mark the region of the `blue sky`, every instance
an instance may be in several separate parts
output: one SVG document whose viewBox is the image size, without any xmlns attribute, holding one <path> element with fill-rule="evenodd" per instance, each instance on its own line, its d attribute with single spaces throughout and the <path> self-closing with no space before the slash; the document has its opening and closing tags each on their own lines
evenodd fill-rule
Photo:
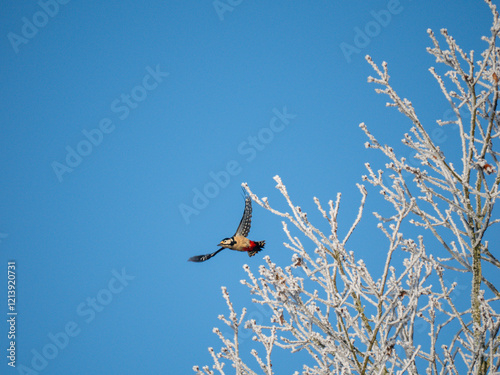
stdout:
<svg viewBox="0 0 500 375">
<path fill-rule="evenodd" d="M 465 50 L 485 47 L 479 36 L 489 33 L 491 16 L 483 1 L 374 1 L 260 2 L 220 0 L 217 12 L 212 1 L 151 1 L 146 4 L 132 1 L 87 2 L 44 0 L 27 2 L 7 1 L 1 7 L 1 110 L 0 265 L 7 275 L 7 261 L 16 261 L 17 287 L 16 364 L 33 370 L 33 360 L 41 374 L 189 374 L 193 365 L 212 364 L 207 346 L 221 347 L 211 328 L 221 325 L 216 316 L 228 313 L 219 287 L 226 285 L 238 311 L 250 301 L 247 289 L 238 282 L 246 276 L 241 266 L 247 262 L 256 272 L 265 253 L 280 265 L 288 265 L 291 255 L 282 245 L 281 220 L 255 205 L 251 238 L 268 242 L 264 252 L 253 258 L 226 250 L 205 264 L 187 263 L 189 256 L 215 251 L 218 241 L 235 233 L 243 208 L 240 184 L 246 181 L 259 196 L 268 196 L 272 205 L 285 209 L 271 177 L 280 174 L 295 203 L 314 215 L 313 195 L 325 203 L 342 191 L 342 225 L 347 228 L 356 214 L 360 197 L 355 184 L 360 182 L 366 160 L 382 166 L 385 161 L 375 152 L 364 148 L 365 137 L 357 125 L 363 121 L 382 142 L 396 146 L 411 124 L 395 110 L 385 107 L 385 101 L 365 79 L 373 74 L 363 55 L 370 54 L 377 63 L 387 60 L 394 88 L 413 102 L 422 121 L 432 130 L 448 108 L 427 68 L 436 63 L 424 49 L 431 44 L 425 30 L 447 28 Z M 367 230 L 351 244 L 360 257 L 378 266 L 376 253 L 365 244 L 381 234 Z M 278 373 L 294 373 L 304 358 L 299 354 L 294 361 L 276 363 Z M 379 209 L 378 193 L 371 188 L 367 210 Z M 3 353 L 7 347 L 7 325 L 5 321 L 0 336 Z M 442 147 L 454 148 L 452 133 L 445 133 Z M 1 357 L 0 373 L 16 374 Z M 205 192 L 212 197 L 192 203 L 197 191 Z M 251 307 L 252 317 L 266 319 L 266 312 Z M 372 33 L 363 40 L 358 30 Z M 6 295 L 1 308 L 6 311 Z"/>
</svg>

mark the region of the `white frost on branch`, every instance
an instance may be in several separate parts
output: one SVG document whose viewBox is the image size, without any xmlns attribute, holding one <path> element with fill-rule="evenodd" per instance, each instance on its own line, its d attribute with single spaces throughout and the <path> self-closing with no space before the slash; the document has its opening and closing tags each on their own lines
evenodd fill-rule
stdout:
<svg viewBox="0 0 500 375">
<path fill-rule="evenodd" d="M 361 196 L 357 216 L 345 233 L 339 233 L 340 193 L 324 207 L 318 198 L 312 199 L 329 229 L 326 233 L 309 220 L 306 212 L 293 203 L 281 178 L 275 175 L 276 185 L 288 206 L 285 211 L 272 208 L 267 198 L 259 198 L 247 185 L 242 184 L 255 202 L 271 213 L 280 217 L 287 240 L 283 245 L 291 254 L 290 265 L 279 266 L 267 255 L 257 272 L 244 265 L 247 279 L 241 281 L 254 297 L 253 303 L 265 306 L 271 310 L 269 321 L 260 323 L 252 319 L 245 321 L 246 309 L 237 315 L 225 286 L 221 289 L 229 310 L 229 317 L 219 316 L 220 320 L 232 330 L 232 337 L 226 338 L 218 328 L 213 329 L 223 344 L 219 352 L 208 348 L 215 365 L 192 369 L 198 374 L 223 374 L 227 360 L 238 374 L 274 374 L 272 353 L 277 349 L 295 353 L 300 351 L 308 353 L 310 360 L 300 369 L 305 375 L 349 374 L 497 374 L 500 370 L 500 315 L 495 308 L 499 306 L 498 278 L 484 271 L 487 267 L 498 275 L 500 262 L 485 237 L 492 226 L 500 222 L 492 210 L 499 195 L 500 174 L 499 149 L 500 130 L 497 112 L 500 50 L 496 45 L 500 30 L 499 14 L 491 1 L 485 0 L 493 15 L 491 35 L 482 39 L 488 44 L 477 61 L 474 51 L 464 52 L 444 28 L 440 31 L 447 47 L 442 47 L 434 32 L 427 30 L 433 46 L 427 49 L 446 70 L 440 73 L 435 67 L 430 70 L 455 116 L 452 120 L 437 120 L 438 124 L 458 133 L 460 156 L 447 154 L 434 143 L 409 100 L 400 97 L 390 84 L 387 63 L 383 62 L 380 67 L 367 55 L 367 60 L 377 74 L 368 81 L 381 86 L 375 92 L 389 96 L 388 106 L 396 108 L 412 122 L 412 126 L 402 139 L 402 143 L 413 151 L 418 167 L 397 154 L 393 148 L 379 142 L 364 123 L 359 126 L 369 139 L 365 146 L 383 153 L 387 161 L 384 171 L 366 163 L 367 174 L 362 179 L 376 188 L 388 204 L 387 217 L 374 213 L 385 239 L 385 251 L 378 250 L 386 259 L 381 269 L 367 263 L 347 247 L 363 216 L 368 193 L 364 185 L 357 184 Z M 243 362 L 240 350 L 240 331 L 250 330 L 259 346 L 250 352 L 252 363 Z M 429 233 L 438 240 L 443 249 L 426 249 L 424 236 Z M 463 299 L 464 279 L 471 283 L 470 304 Z M 408 222 L 413 225 L 413 239 L 401 232 Z M 447 281 L 459 277 L 460 283 Z M 389 173 L 389 179 L 382 178 L 384 173 Z"/>
</svg>

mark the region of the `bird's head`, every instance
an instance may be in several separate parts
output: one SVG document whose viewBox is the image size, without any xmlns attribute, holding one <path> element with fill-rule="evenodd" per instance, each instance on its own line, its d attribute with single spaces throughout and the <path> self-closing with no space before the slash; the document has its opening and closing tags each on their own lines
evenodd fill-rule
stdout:
<svg viewBox="0 0 500 375">
<path fill-rule="evenodd" d="M 232 238 L 224 238 L 223 241 L 222 239 L 218 245 L 219 246 L 227 248 L 232 246 L 237 242 L 233 239 L 235 238 L 230 237 Z"/>
</svg>

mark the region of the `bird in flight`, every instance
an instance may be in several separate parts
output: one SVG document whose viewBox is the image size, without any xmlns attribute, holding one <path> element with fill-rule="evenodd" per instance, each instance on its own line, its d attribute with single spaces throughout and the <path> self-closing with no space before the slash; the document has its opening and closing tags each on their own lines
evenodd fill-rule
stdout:
<svg viewBox="0 0 500 375">
<path fill-rule="evenodd" d="M 265 245 L 265 241 L 254 241 L 250 240 L 246 237 L 250 231 L 252 214 L 252 201 L 249 195 L 245 191 L 245 207 L 243 215 L 235 234 L 231 237 L 222 239 L 218 245 L 222 247 L 213 253 L 202 255 L 194 256 L 188 259 L 188 261 L 197 262 L 203 262 L 213 257 L 221 251 L 227 248 L 229 249 L 248 253 L 249 257 L 253 256 L 262 250 Z"/>
</svg>

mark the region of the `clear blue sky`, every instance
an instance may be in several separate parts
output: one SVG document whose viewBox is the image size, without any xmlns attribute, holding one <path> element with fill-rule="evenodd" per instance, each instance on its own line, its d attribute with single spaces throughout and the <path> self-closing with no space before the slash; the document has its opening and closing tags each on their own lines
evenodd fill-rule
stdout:
<svg viewBox="0 0 500 375">
<path fill-rule="evenodd" d="M 6 292 L 7 261 L 15 259 L 17 276 L 16 365 L 33 369 L 32 361 L 45 374 L 190 374 L 192 365 L 212 364 L 207 346 L 221 347 L 211 328 L 221 325 L 216 316 L 228 313 L 219 287 L 227 286 L 238 311 L 251 299 L 239 280 L 246 277 L 241 265 L 248 263 L 256 273 L 265 253 L 280 265 L 287 265 L 291 255 L 284 247 L 280 219 L 255 205 L 251 239 L 268 241 L 264 252 L 250 259 L 244 254 L 226 251 L 204 264 L 186 262 L 190 256 L 215 251 L 218 241 L 235 233 L 243 208 L 240 184 L 247 181 L 253 190 L 281 209 L 286 207 L 274 188 L 273 176 L 279 173 L 295 201 L 315 218 L 313 195 L 325 203 L 342 191 L 344 227 L 355 217 L 360 196 L 354 184 L 360 182 L 366 160 L 383 165 L 378 153 L 364 148 L 365 137 L 357 125 L 363 121 L 382 142 L 396 145 L 411 125 L 396 110 L 385 108 L 386 98 L 375 94 L 365 78 L 373 73 L 363 57 L 369 53 L 377 63 L 388 61 L 394 87 L 413 102 L 422 120 L 432 129 L 448 108 L 427 68 L 436 63 L 424 49 L 431 44 L 425 30 L 447 28 L 465 50 L 483 47 L 480 36 L 489 32 L 491 16 L 483 1 L 364 1 L 270 2 L 232 1 L 235 6 L 216 11 L 212 1 L 123 1 L 89 2 L 5 1 L 1 7 L 1 102 L 0 271 Z M 377 267 L 377 254 L 373 250 L 373 236 L 383 237 L 369 229 L 350 245 L 364 259 Z M 18 374 L 6 364 L 7 323 L 0 324 L 0 374 Z M 295 362 L 278 362 L 276 372 L 286 374 L 300 369 L 301 354 Z M 371 188 L 367 210 L 378 209 L 378 193 Z M 213 197 L 193 204 L 195 189 L 206 192 Z M 229 168 L 230 173 L 217 189 L 213 178 Z M 266 320 L 266 312 L 250 307 L 250 317 Z M 6 321 L 7 295 L 0 302 Z M 362 40 L 358 30 L 369 32 L 372 36 Z"/>
</svg>

